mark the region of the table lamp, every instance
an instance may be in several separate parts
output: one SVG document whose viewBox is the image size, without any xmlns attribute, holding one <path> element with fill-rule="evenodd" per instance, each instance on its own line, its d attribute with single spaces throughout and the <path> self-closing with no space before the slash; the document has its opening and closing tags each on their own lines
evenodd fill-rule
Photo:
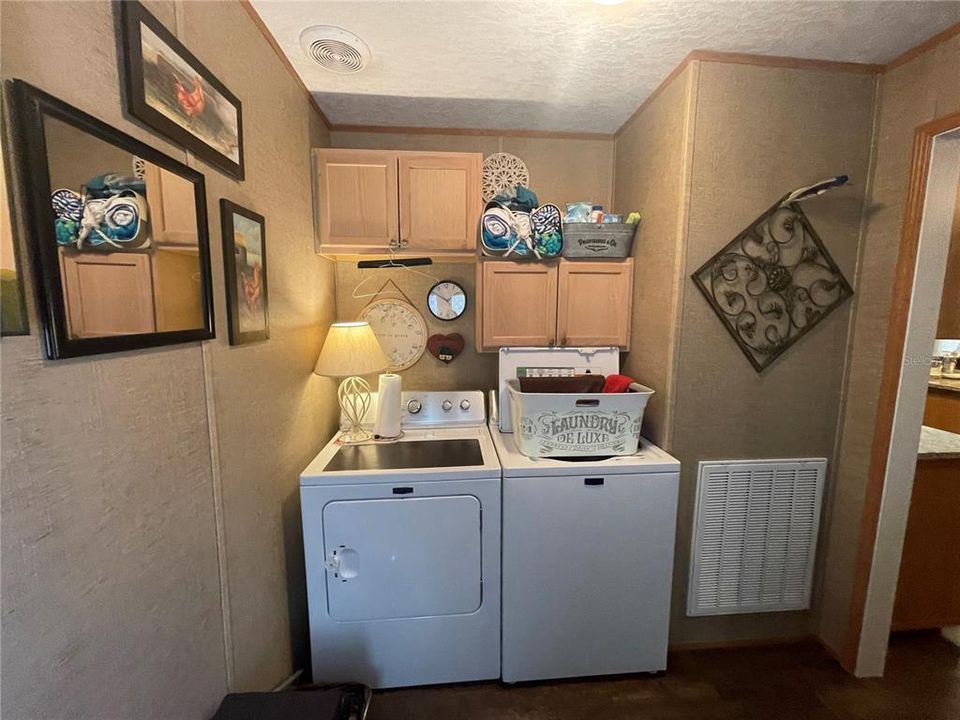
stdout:
<svg viewBox="0 0 960 720">
<path fill-rule="evenodd" d="M 343 416 L 347 419 L 348 425 L 343 437 L 345 442 L 352 443 L 365 441 L 371 438 L 371 434 L 360 426 L 371 402 L 370 385 L 359 375 L 367 375 L 387 369 L 389 363 L 369 323 L 365 321 L 352 322 L 340 322 L 332 324 L 325 340 L 314 371 L 318 375 L 330 377 L 343 378 L 338 390 L 338 398 Z"/>
</svg>

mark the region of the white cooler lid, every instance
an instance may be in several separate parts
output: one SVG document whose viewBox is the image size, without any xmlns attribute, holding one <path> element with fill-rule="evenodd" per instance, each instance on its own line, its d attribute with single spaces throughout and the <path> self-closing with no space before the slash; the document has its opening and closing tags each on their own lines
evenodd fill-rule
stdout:
<svg viewBox="0 0 960 720">
<path fill-rule="evenodd" d="M 524 376 L 530 376 L 527 371 L 537 372 L 538 376 L 562 375 L 566 373 L 573 375 L 593 373 L 605 376 L 620 373 L 619 349 L 615 347 L 595 347 L 591 348 L 577 347 L 546 348 L 542 347 L 504 347 L 499 352 L 498 404 L 499 408 L 499 429 L 503 432 L 513 432 L 509 393 L 507 392 L 506 381 Z"/>
</svg>

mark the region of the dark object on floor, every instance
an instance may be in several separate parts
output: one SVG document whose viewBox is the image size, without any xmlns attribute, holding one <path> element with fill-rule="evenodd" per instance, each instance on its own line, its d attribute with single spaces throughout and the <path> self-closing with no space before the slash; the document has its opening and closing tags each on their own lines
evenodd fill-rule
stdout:
<svg viewBox="0 0 960 720">
<path fill-rule="evenodd" d="M 818 645 L 811 642 L 717 650 L 693 650 L 670 653 L 667 673 L 658 676 L 634 675 L 513 685 L 484 683 L 378 691 L 375 695 L 368 720 L 821 720 L 955 720 L 960 717 L 960 650 L 934 633 L 912 633 L 892 636 L 886 674 L 883 679 L 856 679 L 849 675 Z"/>
<path fill-rule="evenodd" d="M 363 720 L 366 716 L 370 695 L 369 689 L 359 683 L 318 689 L 304 689 L 259 693 L 233 693 L 226 696 L 211 720 Z"/>
</svg>

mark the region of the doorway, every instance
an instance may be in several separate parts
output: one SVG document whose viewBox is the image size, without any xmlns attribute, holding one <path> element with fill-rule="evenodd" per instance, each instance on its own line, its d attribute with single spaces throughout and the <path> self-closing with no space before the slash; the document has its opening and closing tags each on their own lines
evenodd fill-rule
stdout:
<svg viewBox="0 0 960 720">
<path fill-rule="evenodd" d="M 960 113 L 922 125 L 916 131 L 907 202 L 893 293 L 893 300 L 862 525 L 857 567 L 851 604 L 851 619 L 843 660 L 844 667 L 858 676 L 878 676 L 883 674 L 886 656 L 915 473 L 935 340 L 960 176 Z"/>
</svg>

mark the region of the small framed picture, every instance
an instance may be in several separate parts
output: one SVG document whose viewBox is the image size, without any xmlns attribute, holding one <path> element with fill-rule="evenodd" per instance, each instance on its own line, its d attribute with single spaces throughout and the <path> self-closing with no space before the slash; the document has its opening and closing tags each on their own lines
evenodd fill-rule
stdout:
<svg viewBox="0 0 960 720">
<path fill-rule="evenodd" d="M 240 180 L 244 179 L 242 116 L 241 102 L 171 33 L 138 2 L 130 1 L 116 3 L 120 13 L 120 45 L 122 49 L 127 109 L 132 115 L 213 166 Z"/>
<path fill-rule="evenodd" d="M 265 240 L 265 221 L 262 216 L 222 198 L 220 204 L 228 320 L 229 340 L 232 346 L 269 338 L 269 317 L 267 287 L 267 270 Z"/>
</svg>

